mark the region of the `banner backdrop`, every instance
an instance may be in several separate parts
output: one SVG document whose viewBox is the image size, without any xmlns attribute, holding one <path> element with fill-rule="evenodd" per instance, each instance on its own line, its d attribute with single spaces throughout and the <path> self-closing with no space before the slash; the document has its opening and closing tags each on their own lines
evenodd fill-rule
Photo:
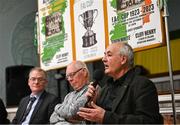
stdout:
<svg viewBox="0 0 180 125">
<path fill-rule="evenodd" d="M 103 55 L 105 50 L 105 37 L 104 18 L 104 7 L 103 0 L 78 0 L 74 5 L 74 15 L 75 35 L 75 39 L 76 55 L 76 59 L 79 60 L 86 61 L 90 61 L 102 58 Z"/>
<path fill-rule="evenodd" d="M 135 51 L 146 49 L 159 46 L 163 44 L 164 36 L 163 26 L 161 13 L 158 0 L 80 0 L 76 1 L 72 0 L 38 0 L 38 9 L 39 17 L 38 22 L 39 30 L 38 28 L 39 33 L 37 34 L 39 42 L 40 65 L 44 70 L 48 70 L 60 68 L 65 67 L 73 60 L 81 60 L 85 62 L 88 62 L 100 59 L 103 57 L 105 49 L 107 45 L 117 41 L 126 42 L 132 46 Z"/>
<path fill-rule="evenodd" d="M 40 25 L 40 64 L 43 69 L 47 70 L 64 67 L 73 60 L 72 41 L 71 27 L 70 10 L 70 0 L 38 0 L 39 23 Z"/>
<path fill-rule="evenodd" d="M 158 0 L 107 0 L 108 21 L 109 33 L 110 42 L 115 42 L 118 40 L 117 39 L 123 42 L 127 41 L 135 50 L 143 49 L 157 45 L 157 46 L 162 44 L 163 42 L 163 37 L 162 28 L 163 30 L 161 19 L 159 4 Z"/>
</svg>

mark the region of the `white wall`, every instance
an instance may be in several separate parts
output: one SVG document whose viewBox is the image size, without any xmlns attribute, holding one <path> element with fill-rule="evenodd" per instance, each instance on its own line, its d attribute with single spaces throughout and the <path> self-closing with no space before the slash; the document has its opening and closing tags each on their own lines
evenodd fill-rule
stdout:
<svg viewBox="0 0 180 125">
<path fill-rule="evenodd" d="M 13 32 L 18 30 L 15 28 L 19 28 L 21 25 L 24 26 L 22 19 L 27 21 L 26 16 L 27 15 L 36 11 L 37 11 L 37 0 L 0 0 L 0 96 L 4 101 L 5 103 L 5 95 L 6 91 L 5 86 L 5 68 L 9 66 L 15 65 L 19 65 L 21 64 L 17 64 L 13 57 L 16 54 L 11 52 L 13 48 L 12 45 L 15 40 L 14 38 L 18 41 L 21 37 L 24 38 L 24 35 L 28 35 L 27 33 L 25 34 L 22 33 L 22 35 L 20 34 Z M 13 36 L 13 34 L 18 36 L 17 37 Z M 23 41 L 19 41 L 20 43 Z M 26 28 L 25 26 L 24 31 Z M 17 46 L 18 48 L 18 43 Z"/>
</svg>

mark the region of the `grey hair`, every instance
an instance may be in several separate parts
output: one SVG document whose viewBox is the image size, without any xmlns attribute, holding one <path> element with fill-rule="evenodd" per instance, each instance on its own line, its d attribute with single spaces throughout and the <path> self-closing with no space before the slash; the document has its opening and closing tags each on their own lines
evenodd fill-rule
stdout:
<svg viewBox="0 0 180 125">
<path fill-rule="evenodd" d="M 134 55 L 132 47 L 127 43 L 123 43 L 121 47 L 119 52 L 120 52 L 121 55 L 127 56 L 128 60 L 128 65 L 129 67 L 133 67 L 134 63 Z"/>
</svg>

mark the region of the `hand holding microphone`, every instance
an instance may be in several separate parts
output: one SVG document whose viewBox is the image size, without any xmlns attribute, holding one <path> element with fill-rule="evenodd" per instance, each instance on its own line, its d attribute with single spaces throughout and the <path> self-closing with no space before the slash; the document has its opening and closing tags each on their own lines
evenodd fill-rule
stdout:
<svg viewBox="0 0 180 125">
<path fill-rule="evenodd" d="M 86 93 L 86 94 L 88 98 L 88 102 L 87 100 L 86 106 L 89 106 L 89 101 L 90 103 L 93 99 L 95 95 L 94 93 L 96 93 L 96 87 L 99 83 L 100 79 L 101 81 L 104 75 L 104 71 L 102 70 L 97 69 L 97 70 L 94 71 L 93 76 L 94 82 L 93 83 L 89 85 L 88 90 Z"/>
</svg>

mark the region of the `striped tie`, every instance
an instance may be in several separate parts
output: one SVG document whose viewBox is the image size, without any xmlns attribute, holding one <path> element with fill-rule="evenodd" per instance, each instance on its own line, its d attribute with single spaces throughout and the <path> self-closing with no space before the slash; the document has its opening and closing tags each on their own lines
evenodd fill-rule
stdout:
<svg viewBox="0 0 180 125">
<path fill-rule="evenodd" d="M 24 122 L 24 121 L 29 113 L 35 100 L 36 100 L 36 97 L 31 97 L 27 108 L 26 111 L 25 111 L 23 116 L 21 120 L 21 123 Z"/>
</svg>

